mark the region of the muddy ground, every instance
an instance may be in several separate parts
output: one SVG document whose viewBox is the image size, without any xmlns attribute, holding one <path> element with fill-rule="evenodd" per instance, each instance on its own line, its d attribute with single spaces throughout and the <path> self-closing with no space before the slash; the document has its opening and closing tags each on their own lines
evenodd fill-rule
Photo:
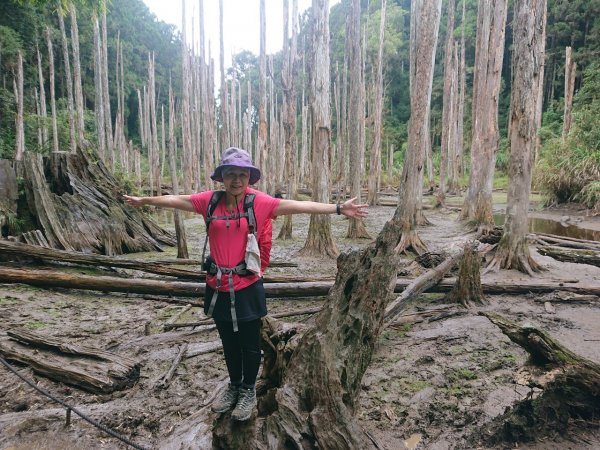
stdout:
<svg viewBox="0 0 600 450">
<path fill-rule="evenodd" d="M 426 449 L 430 450 L 484 448 L 467 444 L 465 440 L 507 407 L 531 393 L 528 387 L 518 384 L 518 371 L 526 361 L 526 353 L 485 318 L 477 315 L 478 310 L 495 311 L 521 322 L 529 322 L 545 330 L 571 350 L 600 364 L 600 303 L 555 304 L 556 313 L 547 313 L 540 295 L 488 295 L 488 305 L 466 311 L 444 302 L 443 294 L 424 294 L 409 313 L 425 308 L 448 308 L 444 314 L 423 320 L 417 314 L 383 332 L 364 380 L 357 413 L 360 423 L 386 449 Z M 183 420 L 207 404 L 214 392 L 226 382 L 226 370 L 221 353 L 210 353 L 184 360 L 167 390 L 155 388 L 158 378 L 167 371 L 183 340 L 192 345 L 217 340 L 216 332 L 183 330 L 162 334 L 162 325 L 183 306 L 145 299 L 140 296 L 54 289 L 48 290 L 19 285 L 0 285 L 0 339 L 9 327 L 22 327 L 50 336 L 107 349 L 142 361 L 141 380 L 133 388 L 107 395 L 94 395 L 34 374 L 30 368 L 16 365 L 18 372 L 95 419 L 148 448 L 165 448 L 164 442 Z M 65 410 L 33 390 L 0 365 L 0 449 L 118 449 L 127 447 L 74 415 L 70 426 L 65 426 Z M 300 258 L 296 254 L 304 242 L 308 226 L 308 217 L 294 217 L 294 241 L 274 241 L 272 260 L 298 262 L 298 268 L 271 268 L 269 272 L 319 277 L 335 274 L 335 261 L 324 258 Z M 456 210 L 425 211 L 432 225 L 419 230 L 431 250 L 452 250 L 473 237 L 456 219 Z M 537 277 L 545 280 L 588 283 L 600 286 L 600 267 L 556 262 L 533 251 L 535 258 L 546 270 Z M 600 428 L 598 422 L 585 430 L 575 429 L 567 436 L 552 436 L 542 442 L 519 444 L 517 448 L 590 450 L 600 448 Z M 580 225 L 600 231 L 600 217 L 588 217 L 580 208 L 535 211 L 537 217 L 561 218 L 567 215 Z M 332 231 L 341 252 L 368 245 L 370 241 L 351 241 L 344 238 L 347 222 L 341 217 L 332 217 Z M 192 256 L 200 256 L 204 227 L 201 218 L 193 217 L 186 221 Z M 394 207 L 373 207 L 366 222 L 373 238 L 394 213 Z M 271 313 L 320 305 L 322 298 L 268 301 Z M 507 271 L 484 277 L 518 282 L 527 277 L 517 272 Z M 193 320 L 204 315 L 195 307 L 179 321 Z M 274 227 L 275 238 L 283 220 L 279 218 Z M 96 273 L 88 269 L 67 268 L 75 272 Z M 148 322 L 152 335 L 143 336 Z M 159 255 L 174 255 L 174 248 Z"/>
</svg>

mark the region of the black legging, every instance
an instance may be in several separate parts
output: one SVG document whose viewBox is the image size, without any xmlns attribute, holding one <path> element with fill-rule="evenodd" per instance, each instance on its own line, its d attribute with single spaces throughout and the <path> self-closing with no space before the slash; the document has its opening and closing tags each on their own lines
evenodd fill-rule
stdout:
<svg viewBox="0 0 600 450">
<path fill-rule="evenodd" d="M 260 337 L 261 319 L 252 320 L 238 323 L 239 330 L 236 334 L 233 330 L 232 322 L 220 321 L 215 321 L 222 342 L 226 364 L 231 382 L 235 384 L 243 382 L 244 387 L 251 387 L 255 384 L 261 360 Z"/>
</svg>

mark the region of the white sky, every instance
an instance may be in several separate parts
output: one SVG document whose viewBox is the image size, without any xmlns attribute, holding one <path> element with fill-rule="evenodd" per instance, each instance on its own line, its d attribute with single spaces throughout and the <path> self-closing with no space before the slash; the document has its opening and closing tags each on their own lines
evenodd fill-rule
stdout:
<svg viewBox="0 0 600 450">
<path fill-rule="evenodd" d="M 224 35 L 225 67 L 231 66 L 231 55 L 245 49 L 258 56 L 260 44 L 259 0 L 223 0 L 224 16 Z M 282 48 L 283 30 L 283 0 L 265 0 L 266 12 L 266 38 L 267 54 L 275 53 Z M 206 35 L 205 40 L 207 53 L 209 40 L 211 47 L 212 54 L 218 66 L 219 38 L 219 0 L 204 0 L 204 10 Z M 143 0 L 150 10 L 162 21 L 176 25 L 181 31 L 182 11 L 181 0 Z M 196 39 L 198 39 L 198 0 L 185 0 L 188 32 L 188 37 L 191 38 L 191 24 L 193 18 Z M 298 0 L 299 15 L 312 5 L 312 0 Z M 340 2 L 340 0 L 330 0 L 330 6 Z M 292 0 L 289 1 L 290 14 L 292 14 Z"/>
</svg>

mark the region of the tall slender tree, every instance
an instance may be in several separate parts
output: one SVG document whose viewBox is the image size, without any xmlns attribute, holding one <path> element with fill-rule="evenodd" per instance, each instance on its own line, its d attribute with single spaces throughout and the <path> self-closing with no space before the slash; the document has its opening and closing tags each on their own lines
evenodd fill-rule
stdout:
<svg viewBox="0 0 600 450">
<path fill-rule="evenodd" d="M 312 36 L 310 72 L 310 97 L 312 140 L 312 201 L 325 203 L 329 202 L 330 189 L 329 180 L 329 159 L 331 140 L 330 111 L 330 90 L 329 75 L 330 69 L 329 46 L 329 0 L 312 0 Z M 309 225 L 308 236 L 301 253 L 305 255 L 327 255 L 331 257 L 337 256 L 339 252 L 331 234 L 330 215 L 311 215 Z"/>
<path fill-rule="evenodd" d="M 471 157 L 471 171 L 468 192 L 459 218 L 473 222 L 479 232 L 486 233 L 492 230 L 494 226 L 492 211 L 492 188 L 499 137 L 498 126 L 498 106 L 505 36 L 505 29 L 507 13 L 507 0 L 479 0 L 473 90 Z"/>
<path fill-rule="evenodd" d="M 81 63 L 79 47 L 79 36 L 76 9 L 74 3 L 70 1 L 69 8 L 71 23 L 71 40 L 73 56 L 73 72 L 74 94 L 77 118 L 76 125 L 79 144 L 83 143 L 85 136 L 84 108 L 81 72 Z"/>
<path fill-rule="evenodd" d="M 361 196 L 361 185 L 362 173 L 361 169 L 363 150 L 361 146 L 364 142 L 364 124 L 365 110 L 362 79 L 362 74 L 361 15 L 360 0 L 352 0 L 347 35 L 350 50 L 349 61 L 349 108 L 348 116 L 350 167 L 350 197 L 356 197 L 360 202 Z M 363 221 L 361 218 L 349 218 L 347 234 L 347 238 L 370 238 Z"/>
<path fill-rule="evenodd" d="M 266 15 L 265 0 L 260 0 L 260 43 L 259 66 L 259 88 L 258 111 L 258 123 L 257 152 L 259 165 L 263 170 L 267 170 L 267 155 L 268 151 L 267 136 L 268 134 L 266 116 Z"/>
<path fill-rule="evenodd" d="M 108 155 L 111 155 L 111 160 L 114 159 L 113 138 L 113 131 L 111 110 L 109 85 L 108 50 L 107 25 L 107 9 L 106 0 L 102 0 L 101 8 L 102 18 L 101 22 L 102 60 L 101 68 L 102 74 L 102 93 L 104 105 L 105 132 L 106 136 L 106 150 Z"/>
<path fill-rule="evenodd" d="M 67 114 L 69 126 L 70 146 L 70 151 L 75 153 L 77 142 L 75 127 L 74 114 L 73 83 L 71 71 L 70 59 L 68 45 L 63 17 L 61 11 L 61 5 L 60 0 L 57 0 L 57 13 L 61 35 L 62 48 L 64 65 L 65 66 L 64 71 L 66 79 L 67 97 Z"/>
<path fill-rule="evenodd" d="M 433 69 L 438 35 L 441 10 L 441 0 L 425 0 L 418 2 L 413 2 L 411 6 L 410 33 L 410 89 L 411 115 L 409 125 L 408 147 L 405 159 L 399 193 L 399 200 L 396 215 L 401 225 L 402 235 L 395 249 L 397 253 L 405 252 L 411 249 L 418 253 L 424 252 L 427 248 L 420 238 L 416 230 L 417 218 L 422 191 L 421 183 L 422 179 L 424 150 L 429 140 L 429 131 L 430 105 L 433 76 Z"/>
<path fill-rule="evenodd" d="M 15 161 L 22 161 L 25 150 L 24 119 L 24 86 L 23 63 L 22 53 L 19 49 L 17 52 L 17 63 L 16 72 L 13 78 L 13 87 L 16 104 L 16 108 L 17 112 L 16 116 L 15 157 L 14 156 Z"/>
<path fill-rule="evenodd" d="M 54 152 L 59 152 L 59 141 L 57 119 L 55 91 L 55 79 L 54 56 L 51 34 L 50 28 L 46 26 L 46 39 L 48 51 L 49 65 L 49 80 L 50 98 L 52 121 L 53 146 L 52 148 Z"/>
<path fill-rule="evenodd" d="M 94 74 L 95 96 L 96 129 L 98 148 L 98 154 L 101 160 L 105 160 L 106 146 L 106 128 L 104 113 L 104 107 L 102 81 L 102 45 L 100 41 L 100 31 L 98 17 L 93 17 L 94 37 Z"/>
<path fill-rule="evenodd" d="M 39 94 L 40 114 L 42 121 L 41 131 L 42 137 L 42 145 L 44 146 L 48 145 L 48 129 L 46 124 L 47 114 L 46 101 L 45 88 L 45 84 L 42 66 L 42 60 L 38 45 L 36 43 L 36 51 L 38 67 L 39 87 Z"/>
<path fill-rule="evenodd" d="M 536 138 L 541 122 L 541 109 L 538 104 L 543 100 L 540 93 L 543 89 L 547 6 L 547 0 L 515 0 L 514 12 L 512 69 L 511 115 L 513 124 L 510 137 L 511 149 L 509 172 L 508 195 L 504 233 L 497 247 L 496 253 L 487 270 L 514 269 L 533 275 L 533 271 L 538 271 L 542 268 L 530 255 L 527 238 L 529 199 L 535 153 Z"/>
<path fill-rule="evenodd" d="M 576 70 L 576 64 L 573 59 L 572 54 L 572 49 L 569 45 L 565 50 L 565 84 L 564 105 L 564 109 L 562 137 L 563 142 L 565 141 L 570 131 L 572 120 L 572 110 Z"/>
</svg>

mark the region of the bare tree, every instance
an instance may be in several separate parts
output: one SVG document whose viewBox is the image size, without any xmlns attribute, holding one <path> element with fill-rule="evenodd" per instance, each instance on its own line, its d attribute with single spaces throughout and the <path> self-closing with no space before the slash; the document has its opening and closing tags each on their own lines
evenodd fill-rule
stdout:
<svg viewBox="0 0 600 450">
<path fill-rule="evenodd" d="M 492 211 L 492 188 L 499 137 L 498 126 L 498 104 L 505 36 L 505 29 L 507 13 L 507 0 L 480 0 L 479 4 L 473 90 L 471 158 L 471 171 L 468 192 L 460 215 L 460 219 L 466 219 L 474 223 L 479 232 L 486 233 L 492 230 L 494 226 Z"/>
<path fill-rule="evenodd" d="M 450 128 L 453 121 L 453 93 L 452 78 L 454 71 L 454 36 L 455 10 L 455 0 L 448 0 L 448 13 L 445 46 L 444 74 L 443 97 L 442 126 L 439 185 L 437 197 L 440 204 L 444 206 L 445 200 L 446 188 L 446 179 L 450 144 Z"/>
<path fill-rule="evenodd" d="M 193 174 L 192 147 L 191 112 L 190 97 L 191 90 L 190 81 L 191 83 L 189 52 L 186 35 L 186 18 L 185 0 L 182 0 L 182 95 L 182 103 L 181 107 L 182 125 L 182 154 L 183 188 L 184 192 L 192 192 L 192 186 Z"/>
<path fill-rule="evenodd" d="M 286 161 L 285 170 L 287 197 L 291 199 L 295 198 L 297 189 L 297 150 L 296 127 L 296 92 L 295 81 L 297 69 L 297 28 L 298 0 L 293 0 L 292 7 L 292 25 L 291 40 L 288 35 L 289 23 L 289 0 L 284 0 L 283 13 L 283 66 L 281 75 L 283 92 L 283 109 L 282 113 L 285 155 Z M 277 239 L 292 239 L 292 215 L 286 215 Z"/>
<path fill-rule="evenodd" d="M 310 97 L 312 140 L 312 201 L 328 203 L 330 191 L 329 178 L 329 159 L 331 140 L 330 113 L 330 94 L 329 73 L 330 69 L 329 48 L 329 0 L 312 0 L 312 38 L 310 72 Z M 337 256 L 339 252 L 331 234 L 330 215 L 311 215 L 307 239 L 300 253 L 306 255 L 327 255 L 331 257 Z"/>
<path fill-rule="evenodd" d="M 106 14 L 106 1 L 102 0 L 102 4 L 101 8 L 102 12 L 101 28 L 102 40 L 102 62 L 101 66 L 102 76 L 102 93 L 104 105 L 103 109 L 105 122 L 106 148 L 107 154 L 110 155 L 111 161 L 114 160 L 113 137 L 112 117 L 111 115 L 110 94 L 108 76 L 109 71 L 108 66 L 108 48 Z"/>
<path fill-rule="evenodd" d="M 16 117 L 15 156 L 15 161 L 22 161 L 25 150 L 24 119 L 24 105 L 23 82 L 23 60 L 21 51 L 17 50 L 17 71 L 13 79 L 13 86 L 16 103 L 16 108 L 17 112 Z"/>
<path fill-rule="evenodd" d="M 84 142 L 85 129 L 83 96 L 81 74 L 81 67 L 79 49 L 79 38 L 77 20 L 76 9 L 72 1 L 70 3 L 69 7 L 71 22 L 71 38 L 73 57 L 73 75 L 74 89 L 75 103 L 77 115 L 77 125 L 78 139 L 80 144 Z"/>
<path fill-rule="evenodd" d="M 58 13 L 57 13 L 61 34 L 61 38 L 64 64 L 65 66 L 65 70 L 67 93 L 67 109 L 69 126 L 70 140 L 70 148 L 71 152 L 75 152 L 77 142 L 75 130 L 73 94 L 73 83 L 72 79 L 68 43 L 65 30 L 64 21 L 61 11 L 61 5 L 60 0 L 57 0 L 58 8 L 57 7 Z"/>
<path fill-rule="evenodd" d="M 259 66 L 259 95 L 258 118 L 257 154 L 259 163 L 259 167 L 265 169 L 267 161 L 267 133 L 268 135 L 266 116 L 266 17 L 265 0 L 260 0 L 260 43 Z"/>
<path fill-rule="evenodd" d="M 350 197 L 356 197 L 360 202 L 361 196 L 361 182 L 362 174 L 361 169 L 362 157 L 364 150 L 360 148 L 364 141 L 364 123 L 365 109 L 362 79 L 361 22 L 360 0 L 352 0 L 346 38 L 349 40 L 349 95 L 348 118 L 349 140 L 350 188 Z M 347 238 L 370 238 L 363 221 L 361 218 L 348 218 Z"/>
<path fill-rule="evenodd" d="M 379 46 L 376 66 L 377 66 L 375 81 L 375 92 L 373 118 L 373 141 L 370 158 L 370 169 L 368 179 L 368 192 L 367 201 L 369 205 L 376 205 L 378 200 L 378 191 L 380 186 L 381 166 L 381 142 L 382 128 L 383 96 L 383 55 L 386 13 L 386 0 L 382 0 L 381 6 L 380 19 Z"/>
<path fill-rule="evenodd" d="M 36 43 L 36 50 L 38 67 L 39 85 L 39 96 L 40 114 L 42 121 L 41 133 L 42 137 L 42 145 L 45 146 L 48 144 L 48 129 L 46 125 L 47 115 L 46 100 L 45 89 L 45 85 L 42 67 L 41 54 L 40 54 L 38 45 Z"/>
<path fill-rule="evenodd" d="M 509 269 L 516 269 L 531 275 L 541 268 L 530 255 L 527 239 L 529 198 L 531 188 L 532 170 L 534 162 L 536 138 L 541 122 L 541 109 L 538 102 L 542 102 L 542 97 L 539 93 L 543 89 L 547 4 L 547 0 L 516 0 L 514 10 L 512 73 L 511 111 L 512 123 L 510 140 L 511 144 L 511 154 L 509 166 L 508 195 L 504 233 L 498 245 L 495 256 L 486 270 Z"/>
<path fill-rule="evenodd" d="M 46 38 L 48 51 L 49 63 L 49 83 L 51 106 L 52 122 L 53 144 L 53 152 L 59 152 L 59 145 L 57 121 L 56 103 L 55 94 L 55 80 L 54 57 L 50 28 L 46 26 Z"/>
<path fill-rule="evenodd" d="M 96 125 L 98 148 L 98 154 L 101 160 L 105 160 L 106 146 L 104 107 L 102 81 L 102 45 L 100 41 L 100 34 L 98 18 L 94 16 L 93 20 L 94 34 L 94 73 L 95 95 L 95 103 Z"/>
<path fill-rule="evenodd" d="M 563 142 L 565 141 L 570 131 L 572 119 L 572 109 L 576 71 L 576 64 L 573 60 L 572 55 L 572 48 L 568 46 L 565 51 L 565 84 L 564 107 L 564 113 L 562 137 Z"/>
<path fill-rule="evenodd" d="M 225 80 L 224 53 L 224 33 L 223 18 L 224 14 L 223 5 L 223 0 L 219 0 L 219 19 L 220 41 L 220 81 L 221 79 L 220 92 L 221 130 L 221 143 L 222 149 L 231 146 L 231 137 L 229 123 L 227 86 Z"/>
<path fill-rule="evenodd" d="M 428 145 L 429 133 L 430 104 L 433 76 L 433 70 L 439 27 L 441 8 L 441 0 L 425 0 L 412 3 L 411 8 L 410 37 L 410 69 L 411 115 L 409 125 L 408 149 L 405 158 L 399 194 L 399 200 L 396 214 L 400 220 L 402 235 L 396 247 L 396 252 L 401 253 L 411 249 L 418 253 L 426 251 L 426 246 L 421 240 L 416 231 L 417 213 L 420 206 L 422 191 L 421 183 L 422 179 L 424 149 Z"/>
<path fill-rule="evenodd" d="M 462 0 L 461 41 L 461 53 L 459 65 L 459 95 L 458 104 L 457 131 L 456 154 L 458 173 L 461 177 L 464 173 L 463 151 L 464 141 L 464 108 L 466 95 L 465 92 L 466 87 L 465 38 L 465 32 L 466 0 Z"/>
</svg>

